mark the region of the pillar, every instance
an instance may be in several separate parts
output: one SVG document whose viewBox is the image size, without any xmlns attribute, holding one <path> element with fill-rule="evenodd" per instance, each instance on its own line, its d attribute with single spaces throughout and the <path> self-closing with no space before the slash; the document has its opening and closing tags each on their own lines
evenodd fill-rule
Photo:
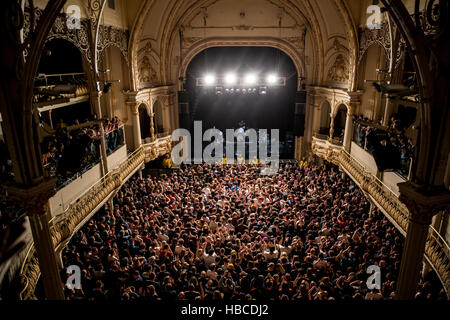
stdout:
<svg viewBox="0 0 450 320">
<path fill-rule="evenodd" d="M 318 133 L 320 129 L 320 119 L 321 115 L 320 110 L 320 105 L 316 104 L 314 104 L 314 108 L 313 123 L 313 134 L 316 133 Z"/>
<path fill-rule="evenodd" d="M 52 116 L 52 111 L 50 108 L 49 113 L 49 120 L 50 124 L 49 122 L 51 128 L 54 129 L 53 121 Z"/>
<path fill-rule="evenodd" d="M 426 240 L 431 219 L 427 220 L 420 219 L 421 212 L 410 212 L 410 219 L 408 224 L 407 233 L 404 246 L 397 286 L 396 299 L 399 300 L 412 300 L 415 295 L 421 272 L 425 246 Z"/>
<path fill-rule="evenodd" d="M 399 183 L 400 200 L 405 203 L 410 213 L 406 237 L 404 245 L 395 298 L 398 300 L 412 300 L 415 295 L 421 272 L 423 265 L 425 246 L 432 218 L 437 213 L 450 205 L 450 194 L 422 194 L 411 182 Z"/>
<path fill-rule="evenodd" d="M 49 225 L 49 214 L 47 209 L 48 199 L 55 194 L 54 187 L 55 181 L 52 179 L 35 186 L 28 189 L 23 189 L 16 187 L 12 187 L 8 188 L 8 192 L 13 200 L 20 201 L 26 210 L 27 215 L 29 219 L 35 247 L 39 264 L 40 271 L 46 298 L 48 300 L 64 300 L 63 284 L 60 277 L 60 270 L 58 260 L 55 251 Z"/>
<path fill-rule="evenodd" d="M 388 126 L 389 120 L 392 113 L 393 106 L 392 105 L 391 99 L 388 97 L 386 97 L 386 102 L 383 119 L 382 125 L 384 126 Z"/>
<path fill-rule="evenodd" d="M 170 109 L 169 96 L 164 96 L 161 103 L 162 103 L 162 110 L 163 114 L 162 115 L 164 132 L 165 134 L 169 133 L 170 134 L 172 128 L 171 127 L 171 114 Z"/>
<path fill-rule="evenodd" d="M 352 108 L 348 108 L 347 113 L 345 128 L 344 135 L 344 142 L 343 140 L 344 149 L 348 152 L 350 152 L 350 148 L 353 134 L 353 112 Z"/>
<path fill-rule="evenodd" d="M 300 137 L 296 136 L 295 139 L 295 145 L 294 156 L 296 160 L 300 161 L 304 155 L 303 148 L 304 143 L 303 138 L 304 137 Z"/>
<path fill-rule="evenodd" d="M 154 141 L 156 140 L 155 133 L 154 122 L 155 112 L 154 114 L 153 109 L 152 107 L 152 111 L 150 115 L 150 126 L 151 140 Z"/>
<path fill-rule="evenodd" d="M 331 114 L 330 121 L 330 126 L 329 137 L 329 141 L 332 142 L 334 133 L 334 116 L 335 115 Z"/>
<path fill-rule="evenodd" d="M 138 149 L 141 145 L 141 135 L 139 113 L 138 109 L 139 103 L 135 102 L 134 102 L 130 104 L 131 110 L 131 115 L 133 130 L 133 132 L 134 150 Z"/>
<path fill-rule="evenodd" d="M 100 91 L 96 91 L 91 94 L 91 100 L 94 106 L 94 110 L 97 115 L 97 119 L 99 119 L 99 124 L 101 140 L 101 144 L 100 148 L 102 173 L 103 176 L 107 174 L 109 170 L 108 169 L 108 164 L 106 147 L 105 134 L 103 122 L 102 118 L 103 118 L 102 114 L 101 105 L 101 97 L 102 93 Z"/>
<path fill-rule="evenodd" d="M 450 151 L 448 156 L 446 168 L 444 175 L 444 186 L 448 189 L 450 190 Z"/>
</svg>

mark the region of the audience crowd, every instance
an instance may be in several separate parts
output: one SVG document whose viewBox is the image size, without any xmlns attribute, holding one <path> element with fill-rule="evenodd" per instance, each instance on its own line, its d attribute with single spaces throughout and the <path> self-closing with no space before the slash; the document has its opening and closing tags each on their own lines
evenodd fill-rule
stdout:
<svg viewBox="0 0 450 320">
<path fill-rule="evenodd" d="M 64 181 L 68 178 L 88 168 L 99 161 L 100 157 L 100 149 L 101 139 L 100 126 L 97 124 L 85 127 L 81 126 L 78 120 L 75 120 L 71 130 L 63 123 L 59 124 L 55 134 L 45 138 L 42 144 L 41 149 L 43 156 L 43 163 L 50 175 L 60 177 L 60 181 Z M 121 122 L 116 116 L 111 120 L 104 120 L 105 141 L 108 155 L 124 143 L 123 138 L 123 134 L 119 129 Z M 97 118 L 94 116 L 93 121 Z"/>
<path fill-rule="evenodd" d="M 106 206 L 89 221 L 74 237 L 63 253 L 64 266 L 79 265 L 82 273 L 80 288 L 65 286 L 67 299 L 100 301 L 107 300 L 253 300 L 376 300 L 393 298 L 400 264 L 403 237 L 389 221 L 376 209 L 372 209 L 361 191 L 348 177 L 344 176 L 332 165 L 316 166 L 308 164 L 285 163 L 280 166 L 279 174 L 272 176 L 261 176 L 257 165 L 202 165 L 184 166 L 157 177 L 133 178 L 125 184 L 114 199 L 113 207 Z M 421 284 L 417 299 L 440 299 L 444 292 L 426 281 Z M 373 264 L 381 269 L 381 288 L 369 290 L 366 283 L 369 276 L 367 270 Z M 64 271 L 62 280 L 66 283 L 67 275 Z"/>
<path fill-rule="evenodd" d="M 398 171 L 407 178 L 409 171 L 410 160 L 413 156 L 415 148 L 411 139 L 406 136 L 405 132 L 406 128 L 402 125 L 398 115 L 394 114 L 389 121 L 388 129 L 384 130 L 387 134 L 388 140 L 387 142 L 400 152 L 400 157 L 401 167 Z M 372 131 L 380 130 L 380 124 L 369 125 L 371 121 L 361 116 L 354 116 L 354 124 L 355 130 L 354 141 L 360 146 L 371 152 L 372 147 L 367 137 Z"/>
</svg>

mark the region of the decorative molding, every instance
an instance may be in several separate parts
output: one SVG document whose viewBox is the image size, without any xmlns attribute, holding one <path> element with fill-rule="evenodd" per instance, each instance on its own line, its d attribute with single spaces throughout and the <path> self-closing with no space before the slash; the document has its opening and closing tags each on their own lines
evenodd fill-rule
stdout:
<svg viewBox="0 0 450 320">
<path fill-rule="evenodd" d="M 90 38 L 91 26 L 92 21 L 97 21 L 97 19 L 93 12 L 91 19 L 80 19 L 80 29 L 69 29 L 67 26 L 67 15 L 62 12 L 56 19 L 47 37 L 47 41 L 55 39 L 63 39 L 70 42 L 79 50 L 92 71 L 94 71 L 94 54 L 92 50 L 91 42 Z M 129 63 L 129 55 L 128 48 L 129 34 L 128 30 L 121 29 L 111 26 L 100 25 L 99 28 L 97 46 L 97 56 L 99 60 L 109 46 L 114 46 L 118 48 L 124 56 L 125 60 Z M 31 16 L 29 10 L 26 10 L 24 17 L 24 29 L 23 27 L 24 38 L 28 37 L 32 31 L 31 29 Z M 34 24 L 36 24 L 42 14 L 42 10 L 38 8 L 34 8 L 35 18 Z M 96 8 L 97 4 L 91 4 Z M 95 1 L 93 2 L 97 3 L 100 1 Z"/>
<path fill-rule="evenodd" d="M 182 49 L 188 49 L 194 44 L 197 42 L 201 41 L 204 38 L 200 37 L 183 37 L 182 42 Z"/>
<path fill-rule="evenodd" d="M 157 82 L 157 74 L 155 70 L 153 69 L 151 65 L 149 56 L 145 55 L 141 61 L 138 66 L 139 66 L 138 71 L 139 71 L 138 80 L 139 86 L 144 85 L 146 86 L 154 84 Z"/>
<path fill-rule="evenodd" d="M 344 82 L 348 81 L 349 79 L 349 73 L 348 64 L 343 54 L 338 54 L 335 59 L 333 64 L 328 71 L 327 78 L 329 81 Z"/>
<path fill-rule="evenodd" d="M 79 49 L 82 55 L 92 70 L 93 55 L 91 49 L 89 36 L 90 28 L 88 19 L 81 19 L 80 24 L 80 29 L 69 29 L 67 26 L 67 14 L 60 14 L 56 19 L 47 37 L 47 41 L 55 39 L 63 39 L 70 42 Z M 27 37 L 32 32 L 31 28 L 30 13 L 26 11 L 24 21 L 24 37 Z M 35 16 L 35 25 L 42 15 L 42 10 L 38 8 L 34 8 Z"/>
<path fill-rule="evenodd" d="M 365 28 L 359 30 L 359 52 L 358 65 L 360 64 L 366 52 L 372 44 L 377 44 L 381 46 L 384 50 L 386 57 L 386 67 L 389 66 L 392 59 L 391 54 L 392 41 L 391 36 L 389 25 L 387 21 L 386 21 L 381 24 L 381 29 L 371 29 Z"/>
<path fill-rule="evenodd" d="M 172 148 L 172 142 L 171 137 L 169 134 L 168 136 L 160 138 L 153 142 L 146 144 L 142 145 L 145 151 L 145 162 L 147 163 L 156 159 L 166 154 L 171 152 Z"/>
<path fill-rule="evenodd" d="M 303 51 L 304 49 L 304 34 L 299 35 L 301 36 L 292 37 L 288 37 L 282 38 L 282 39 L 291 44 L 296 48 Z"/>
<path fill-rule="evenodd" d="M 128 30 L 121 29 L 111 26 L 107 26 L 101 25 L 99 29 L 98 39 L 97 44 L 97 48 L 99 61 L 105 50 L 110 46 L 114 46 L 118 48 L 121 52 L 128 65 L 129 63 L 129 53 L 128 48 L 129 34 Z"/>
</svg>

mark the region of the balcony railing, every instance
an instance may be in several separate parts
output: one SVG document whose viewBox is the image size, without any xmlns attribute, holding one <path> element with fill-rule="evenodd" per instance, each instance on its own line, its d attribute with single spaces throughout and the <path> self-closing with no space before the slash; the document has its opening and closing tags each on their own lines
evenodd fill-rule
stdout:
<svg viewBox="0 0 450 320">
<path fill-rule="evenodd" d="M 146 163 L 154 160 L 166 154 L 171 152 L 172 148 L 172 143 L 171 136 L 167 134 L 165 135 L 167 136 L 161 137 L 152 142 L 143 145 L 143 147 L 145 151 L 145 161 Z"/>
<path fill-rule="evenodd" d="M 53 242 L 56 252 L 60 252 L 67 244 L 70 240 L 73 234 L 85 224 L 97 210 L 102 205 L 110 198 L 114 191 L 118 189 L 128 177 L 142 165 L 145 159 L 144 148 L 141 147 L 128 157 L 126 161 L 119 166 L 116 170 L 110 172 L 89 189 L 80 197 L 69 205 L 69 207 L 64 213 L 53 218 L 50 222 L 50 228 Z M 40 275 L 40 271 L 34 243 L 28 250 L 27 255 L 21 268 L 20 273 L 23 289 L 20 293 L 19 298 L 23 300 L 32 300 L 36 299 L 35 292 L 36 285 Z"/>
<path fill-rule="evenodd" d="M 408 224 L 409 212 L 406 206 L 401 202 L 393 191 L 374 175 L 365 169 L 364 165 L 359 162 L 341 147 L 333 145 L 326 139 L 321 139 L 315 136 L 313 139 L 312 150 L 316 155 L 325 159 L 339 166 L 347 172 L 366 194 L 372 198 L 377 205 L 388 218 L 403 235 L 406 235 Z M 448 296 L 450 293 L 450 250 L 449 245 L 445 239 L 441 236 L 437 230 L 430 226 L 429 232 L 425 248 L 425 257 L 439 277 Z"/>
</svg>

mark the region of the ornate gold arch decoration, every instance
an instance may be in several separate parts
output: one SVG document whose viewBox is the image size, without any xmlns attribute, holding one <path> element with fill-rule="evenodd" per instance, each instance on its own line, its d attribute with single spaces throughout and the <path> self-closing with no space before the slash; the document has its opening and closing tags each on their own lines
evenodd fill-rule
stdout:
<svg viewBox="0 0 450 320">
<path fill-rule="evenodd" d="M 376 44 L 383 48 L 385 55 L 387 59 L 386 63 L 386 67 L 389 67 L 391 65 L 392 57 L 391 51 L 392 47 L 391 35 L 389 26 L 387 22 L 383 22 L 380 30 L 375 29 L 375 30 L 364 29 L 360 34 L 360 45 L 359 49 L 358 66 L 364 57 L 364 56 L 367 51 L 372 45 Z"/>
<path fill-rule="evenodd" d="M 296 68 L 299 77 L 305 69 L 304 61 L 301 58 L 301 53 L 293 45 L 286 41 L 281 39 L 268 37 L 242 38 L 234 38 L 236 37 L 229 38 L 225 37 L 223 38 L 211 38 L 196 42 L 187 50 L 178 73 L 179 76 L 185 77 L 187 69 L 192 59 L 199 53 L 207 48 L 216 47 L 240 47 L 244 46 L 253 47 L 257 46 L 260 47 L 271 47 L 276 48 L 284 52 L 290 57 Z"/>
<path fill-rule="evenodd" d="M 300 3 L 292 0 L 281 0 L 280 5 L 285 6 L 285 9 L 290 12 L 291 17 L 293 16 L 297 17 L 296 20 L 299 25 L 304 25 L 310 34 L 313 46 L 313 57 L 314 61 L 311 63 L 312 73 L 313 76 L 310 82 L 318 83 L 322 82 L 324 66 L 324 48 L 321 30 L 313 9 L 308 0 Z M 172 8 L 170 16 L 162 29 L 164 32 L 161 43 L 161 80 L 167 82 L 172 72 L 169 61 L 174 56 L 173 52 L 179 28 L 194 15 L 197 14 L 201 7 L 209 6 L 219 0 L 203 0 L 197 2 L 186 9 L 184 13 L 180 15 L 177 9 Z M 265 0 L 273 4 L 274 2 L 270 0 Z M 241 39 L 247 39 L 245 36 Z M 174 19 L 179 16 L 178 20 Z"/>
<path fill-rule="evenodd" d="M 128 48 L 129 34 L 128 30 L 121 29 L 111 26 L 105 26 L 101 25 L 99 29 L 97 45 L 98 57 L 98 63 L 108 47 L 113 46 L 119 49 L 128 65 L 129 63 L 129 53 Z"/>
</svg>

